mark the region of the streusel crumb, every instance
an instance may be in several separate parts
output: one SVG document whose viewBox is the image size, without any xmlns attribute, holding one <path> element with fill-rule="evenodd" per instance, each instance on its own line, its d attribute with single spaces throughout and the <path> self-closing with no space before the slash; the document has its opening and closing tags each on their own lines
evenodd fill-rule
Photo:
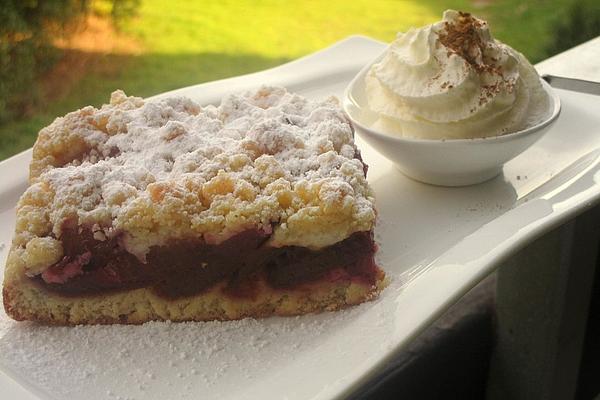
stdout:
<svg viewBox="0 0 600 400">
<path fill-rule="evenodd" d="M 269 245 L 274 246 L 295 245 L 314 248 L 327 246 L 344 239 L 354 232 L 371 230 L 375 217 L 373 198 L 364 175 L 362 162 L 358 159 L 351 126 L 334 98 L 319 102 L 311 101 L 278 87 L 263 87 L 256 91 L 226 97 L 220 106 L 201 106 L 188 98 L 169 98 L 153 101 L 127 96 L 120 90 L 112 94 L 110 103 L 99 108 L 86 107 L 56 120 L 41 131 L 34 147 L 30 173 L 31 185 L 18 204 L 16 236 L 13 245 L 25 268 L 34 275 L 61 257 L 60 237 L 63 229 L 81 225 L 92 230 L 97 241 L 120 235 L 128 251 L 143 259 L 149 248 L 172 240 L 203 237 L 208 243 L 218 243 L 236 233 L 253 228 L 273 230 Z"/>
</svg>

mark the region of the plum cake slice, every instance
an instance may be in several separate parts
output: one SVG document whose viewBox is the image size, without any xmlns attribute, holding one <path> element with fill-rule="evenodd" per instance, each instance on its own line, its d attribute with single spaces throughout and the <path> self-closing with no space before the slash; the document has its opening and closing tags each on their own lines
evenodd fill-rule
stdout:
<svg viewBox="0 0 600 400">
<path fill-rule="evenodd" d="M 141 323 L 151 320 L 224 320 L 273 315 L 293 315 L 339 308 L 373 299 L 385 285 L 385 276 L 374 260 L 376 248 L 373 238 L 375 214 L 373 194 L 365 179 L 367 169 L 353 140 L 353 131 L 335 98 L 313 102 L 279 87 L 263 87 L 254 91 L 225 97 L 219 106 L 202 107 L 188 98 L 174 97 L 151 101 L 114 92 L 109 103 L 98 109 L 90 106 L 64 116 L 39 132 L 30 167 L 30 185 L 18 203 L 16 229 L 5 271 L 3 294 L 5 311 L 16 320 L 32 320 L 56 324 Z"/>
</svg>

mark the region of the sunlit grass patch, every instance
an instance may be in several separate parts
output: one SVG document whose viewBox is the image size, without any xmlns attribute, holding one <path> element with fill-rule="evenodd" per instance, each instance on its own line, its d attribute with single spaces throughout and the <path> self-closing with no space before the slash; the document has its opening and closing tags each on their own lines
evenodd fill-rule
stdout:
<svg viewBox="0 0 600 400">
<path fill-rule="evenodd" d="M 534 0 L 523 2 L 516 0 L 454 0 L 450 1 L 434 0 L 409 1 L 397 0 L 331 0 L 326 2 L 313 0 L 206 0 L 200 1 L 174 0 L 166 2 L 157 0 L 142 0 L 138 15 L 121 26 L 124 36 L 107 33 L 97 40 L 106 41 L 114 40 L 118 43 L 94 43 L 88 39 L 76 48 L 68 48 L 64 59 L 72 65 L 57 64 L 68 72 L 78 64 L 85 64 L 85 70 L 72 70 L 72 75 L 78 74 L 74 83 L 51 74 L 51 88 L 57 92 L 51 103 L 25 120 L 11 122 L 0 127 L 0 160 L 32 145 L 38 130 L 57 116 L 89 104 L 98 106 L 107 101 L 112 91 L 120 87 L 131 95 L 146 96 L 185 86 L 269 68 L 325 47 L 351 34 L 362 34 L 384 41 L 391 41 L 397 32 L 436 21 L 446 8 L 466 10 L 490 20 L 492 31 L 497 37 L 520 50 L 535 62 L 546 57 L 545 49 L 552 39 L 553 25 L 573 0 L 544 1 Z"/>
</svg>

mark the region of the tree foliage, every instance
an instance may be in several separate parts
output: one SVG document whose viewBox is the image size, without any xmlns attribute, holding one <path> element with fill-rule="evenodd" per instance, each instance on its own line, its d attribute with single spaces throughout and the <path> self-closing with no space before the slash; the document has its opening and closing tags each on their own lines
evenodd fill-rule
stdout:
<svg viewBox="0 0 600 400">
<path fill-rule="evenodd" d="M 66 27 L 72 27 L 85 22 L 85 15 L 91 11 L 94 0 L 0 0 L 0 124 L 14 117 L 24 116 L 39 100 L 40 94 L 35 84 L 37 77 L 52 66 L 59 56 L 59 52 L 52 45 L 52 40 L 58 35 L 64 34 Z M 108 4 L 112 18 L 121 18 L 132 13 L 139 4 L 139 0 L 104 0 Z"/>
<path fill-rule="evenodd" d="M 554 55 L 593 38 L 600 35 L 600 2 L 597 0 L 575 0 L 565 16 L 561 17 L 560 22 L 557 24 L 552 42 L 548 47 L 548 54 Z"/>
</svg>

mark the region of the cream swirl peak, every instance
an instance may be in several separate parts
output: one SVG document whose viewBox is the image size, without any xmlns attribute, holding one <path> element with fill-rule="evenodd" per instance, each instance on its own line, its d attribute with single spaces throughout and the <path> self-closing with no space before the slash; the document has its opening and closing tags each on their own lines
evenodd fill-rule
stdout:
<svg viewBox="0 0 600 400">
<path fill-rule="evenodd" d="M 491 37 L 487 22 L 465 13 L 449 10 L 444 13 L 442 21 L 421 28 L 398 34 L 397 38 L 389 47 L 380 61 L 374 64 L 364 79 L 369 108 L 379 114 L 379 118 L 374 124 L 378 128 L 390 133 L 408 137 L 431 139 L 451 139 L 495 136 L 514 132 L 536 124 L 547 115 L 549 108 L 548 96 L 542 87 L 537 72 L 522 54 Z"/>
</svg>

